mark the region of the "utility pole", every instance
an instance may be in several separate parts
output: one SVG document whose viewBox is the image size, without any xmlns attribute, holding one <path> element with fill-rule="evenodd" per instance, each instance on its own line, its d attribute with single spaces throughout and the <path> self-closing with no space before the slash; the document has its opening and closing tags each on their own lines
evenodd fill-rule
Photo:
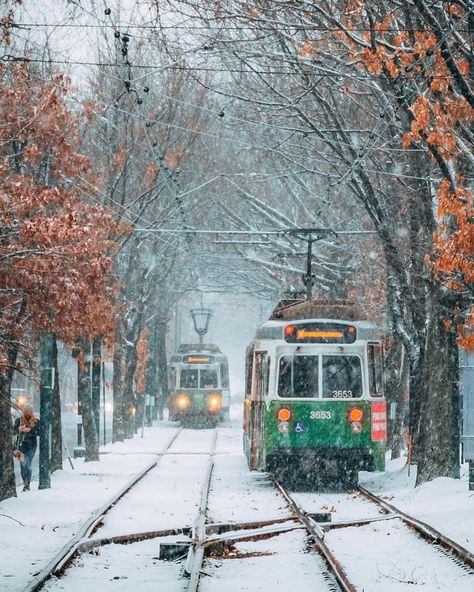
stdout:
<svg viewBox="0 0 474 592">
<path fill-rule="evenodd" d="M 52 394 L 54 386 L 55 376 L 53 361 L 53 349 L 54 335 L 49 332 L 42 335 L 41 340 L 40 367 L 40 434 L 39 457 L 39 489 L 43 489 L 50 488 L 51 461 Z"/>
<path fill-rule="evenodd" d="M 312 299 L 312 290 L 315 279 L 315 275 L 312 270 L 312 246 L 314 242 L 321 240 L 329 236 L 337 236 L 334 230 L 322 228 L 296 228 L 287 230 L 287 234 L 304 241 L 307 242 L 307 260 L 306 271 L 303 275 L 303 282 L 306 288 L 306 297 L 308 301 Z"/>
</svg>

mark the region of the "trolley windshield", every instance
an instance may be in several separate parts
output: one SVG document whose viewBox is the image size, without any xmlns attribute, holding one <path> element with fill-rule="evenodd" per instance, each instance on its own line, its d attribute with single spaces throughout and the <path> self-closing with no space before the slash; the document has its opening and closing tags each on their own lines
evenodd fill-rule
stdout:
<svg viewBox="0 0 474 592">
<path fill-rule="evenodd" d="M 280 397 L 299 398 L 311 398 L 318 397 L 319 387 L 319 367 L 318 356 L 289 355 L 291 356 L 281 356 L 279 364 L 279 373 L 278 394 Z"/>
<path fill-rule="evenodd" d="M 200 369 L 200 389 L 211 388 L 217 388 L 218 386 L 217 373 L 217 369 Z"/>
<path fill-rule="evenodd" d="M 280 357 L 279 364 L 278 396 L 284 398 L 319 398 L 317 397 L 340 399 L 358 398 L 363 396 L 361 357 L 354 355 L 285 355 Z M 319 395 L 320 371 L 320 366 L 322 370 L 322 391 Z"/>
<path fill-rule="evenodd" d="M 198 388 L 198 369 L 181 369 L 180 376 L 180 388 Z"/>
<path fill-rule="evenodd" d="M 357 398 L 363 395 L 362 384 L 361 359 L 357 356 L 333 355 L 335 356 L 323 355 L 322 360 L 323 390 L 323 397 L 330 398 Z"/>
<path fill-rule="evenodd" d="M 200 369 L 194 368 L 192 369 L 181 369 L 180 378 L 180 387 L 183 388 L 195 389 L 199 388 L 204 389 L 211 389 L 218 388 L 218 380 L 217 369 Z"/>
</svg>

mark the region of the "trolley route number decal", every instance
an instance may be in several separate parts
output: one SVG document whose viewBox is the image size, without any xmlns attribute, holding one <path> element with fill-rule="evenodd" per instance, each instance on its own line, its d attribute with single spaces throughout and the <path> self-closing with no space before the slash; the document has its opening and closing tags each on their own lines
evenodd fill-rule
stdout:
<svg viewBox="0 0 474 592">
<path fill-rule="evenodd" d="M 332 417 L 332 412 L 328 410 L 319 410 L 315 411 L 311 411 L 310 414 L 310 419 L 331 419 Z"/>
</svg>

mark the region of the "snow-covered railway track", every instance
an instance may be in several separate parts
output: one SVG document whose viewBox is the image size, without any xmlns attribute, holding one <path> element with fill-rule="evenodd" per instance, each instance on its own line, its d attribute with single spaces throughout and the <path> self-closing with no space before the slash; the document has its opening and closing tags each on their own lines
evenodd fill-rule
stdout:
<svg viewBox="0 0 474 592">
<path fill-rule="evenodd" d="M 470 569 L 474 570 L 474 554 L 469 551 L 457 543 L 428 524 L 415 518 L 361 486 L 357 488 L 365 497 L 374 502 L 388 514 L 393 514 L 400 518 L 406 525 L 413 529 L 422 537 L 432 544 L 439 545 L 445 549 L 450 554 L 455 557 L 463 563 Z"/>
<path fill-rule="evenodd" d="M 208 507 L 208 501 L 210 490 L 211 479 L 214 466 L 214 456 L 216 448 L 217 436 L 217 429 L 216 429 L 212 444 L 206 475 L 201 491 L 200 503 L 198 511 L 198 515 L 192 530 L 192 543 L 189 550 L 185 568 L 185 572 L 189 577 L 188 592 L 197 592 L 204 558 L 204 548 L 203 543 L 206 537 L 206 522 Z"/>
<path fill-rule="evenodd" d="M 383 582 L 397 590 L 412 590 L 414 585 L 426 585 L 429 590 L 442 590 L 471 591 L 474 581 L 473 558 L 471 553 L 426 524 L 410 516 L 363 488 L 354 494 L 291 493 L 275 480 L 276 486 L 286 500 L 295 516 L 305 525 L 313 538 L 316 546 L 333 574 L 341 590 L 348 592 L 379 590 L 384 588 Z M 342 514 L 341 520 L 316 522 L 313 516 L 324 512 L 333 515 Z"/>
<path fill-rule="evenodd" d="M 130 558 L 135 556 L 135 564 L 140 566 L 136 558 L 141 555 L 148 568 L 158 560 L 158 541 L 175 543 L 176 539 L 198 540 L 205 523 L 206 502 L 218 434 L 218 430 L 184 430 L 180 428 L 157 455 L 157 458 L 89 519 L 45 568 L 24 588 L 22 592 L 35 592 L 39 590 L 75 589 L 76 584 L 82 591 L 84 578 L 95 585 L 97 565 L 103 559 L 106 563 L 102 569 L 115 568 L 128 574 L 113 577 L 111 581 L 129 578 Z M 198 503 L 195 493 L 202 486 L 200 512 L 192 528 Z M 175 572 L 172 578 L 175 583 L 179 583 L 179 591 L 184 589 L 182 574 Z M 168 572 L 164 561 L 161 570 L 153 569 L 153 578 Z M 196 573 L 195 578 L 199 580 L 200 562 L 196 560 L 192 571 Z M 159 507 L 164 509 L 160 516 Z"/>
<path fill-rule="evenodd" d="M 325 535 L 324 531 L 318 523 L 296 502 L 288 491 L 273 477 L 275 485 L 287 502 L 293 513 L 302 523 L 313 538 L 317 549 L 324 559 L 330 571 L 334 577 L 339 587 L 342 592 L 357 592 L 357 588 L 352 584 L 339 561 L 331 550 L 326 544 L 324 540 Z"/>
<path fill-rule="evenodd" d="M 105 517 L 118 502 L 123 498 L 157 466 L 172 446 L 182 431 L 180 427 L 173 434 L 162 449 L 156 454 L 156 458 L 117 491 L 99 508 L 94 511 L 79 527 L 76 533 L 61 548 L 39 572 L 34 575 L 27 585 L 22 588 L 22 592 L 35 592 L 43 588 L 44 584 L 53 576 L 61 573 L 69 562 L 79 553 L 84 551 L 88 546 L 98 546 L 98 541 L 92 542 L 91 537 L 100 527 Z M 142 540 L 150 537 L 153 533 L 147 532 L 136 535 L 136 540 Z M 160 532 L 155 532 L 154 536 L 160 536 L 171 534 L 171 530 Z M 110 539 L 103 539 L 103 543 L 110 542 Z"/>
</svg>

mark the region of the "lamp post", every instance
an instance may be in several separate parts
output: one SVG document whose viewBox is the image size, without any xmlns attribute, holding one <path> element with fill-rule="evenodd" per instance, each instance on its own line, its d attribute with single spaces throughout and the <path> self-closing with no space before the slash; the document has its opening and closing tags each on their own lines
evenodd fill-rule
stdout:
<svg viewBox="0 0 474 592">
<path fill-rule="evenodd" d="M 202 344 L 204 335 L 208 332 L 209 321 L 212 316 L 212 309 L 201 308 L 197 309 L 192 309 L 190 313 L 192 317 L 194 325 L 194 328 L 199 337 L 199 343 Z"/>
</svg>

